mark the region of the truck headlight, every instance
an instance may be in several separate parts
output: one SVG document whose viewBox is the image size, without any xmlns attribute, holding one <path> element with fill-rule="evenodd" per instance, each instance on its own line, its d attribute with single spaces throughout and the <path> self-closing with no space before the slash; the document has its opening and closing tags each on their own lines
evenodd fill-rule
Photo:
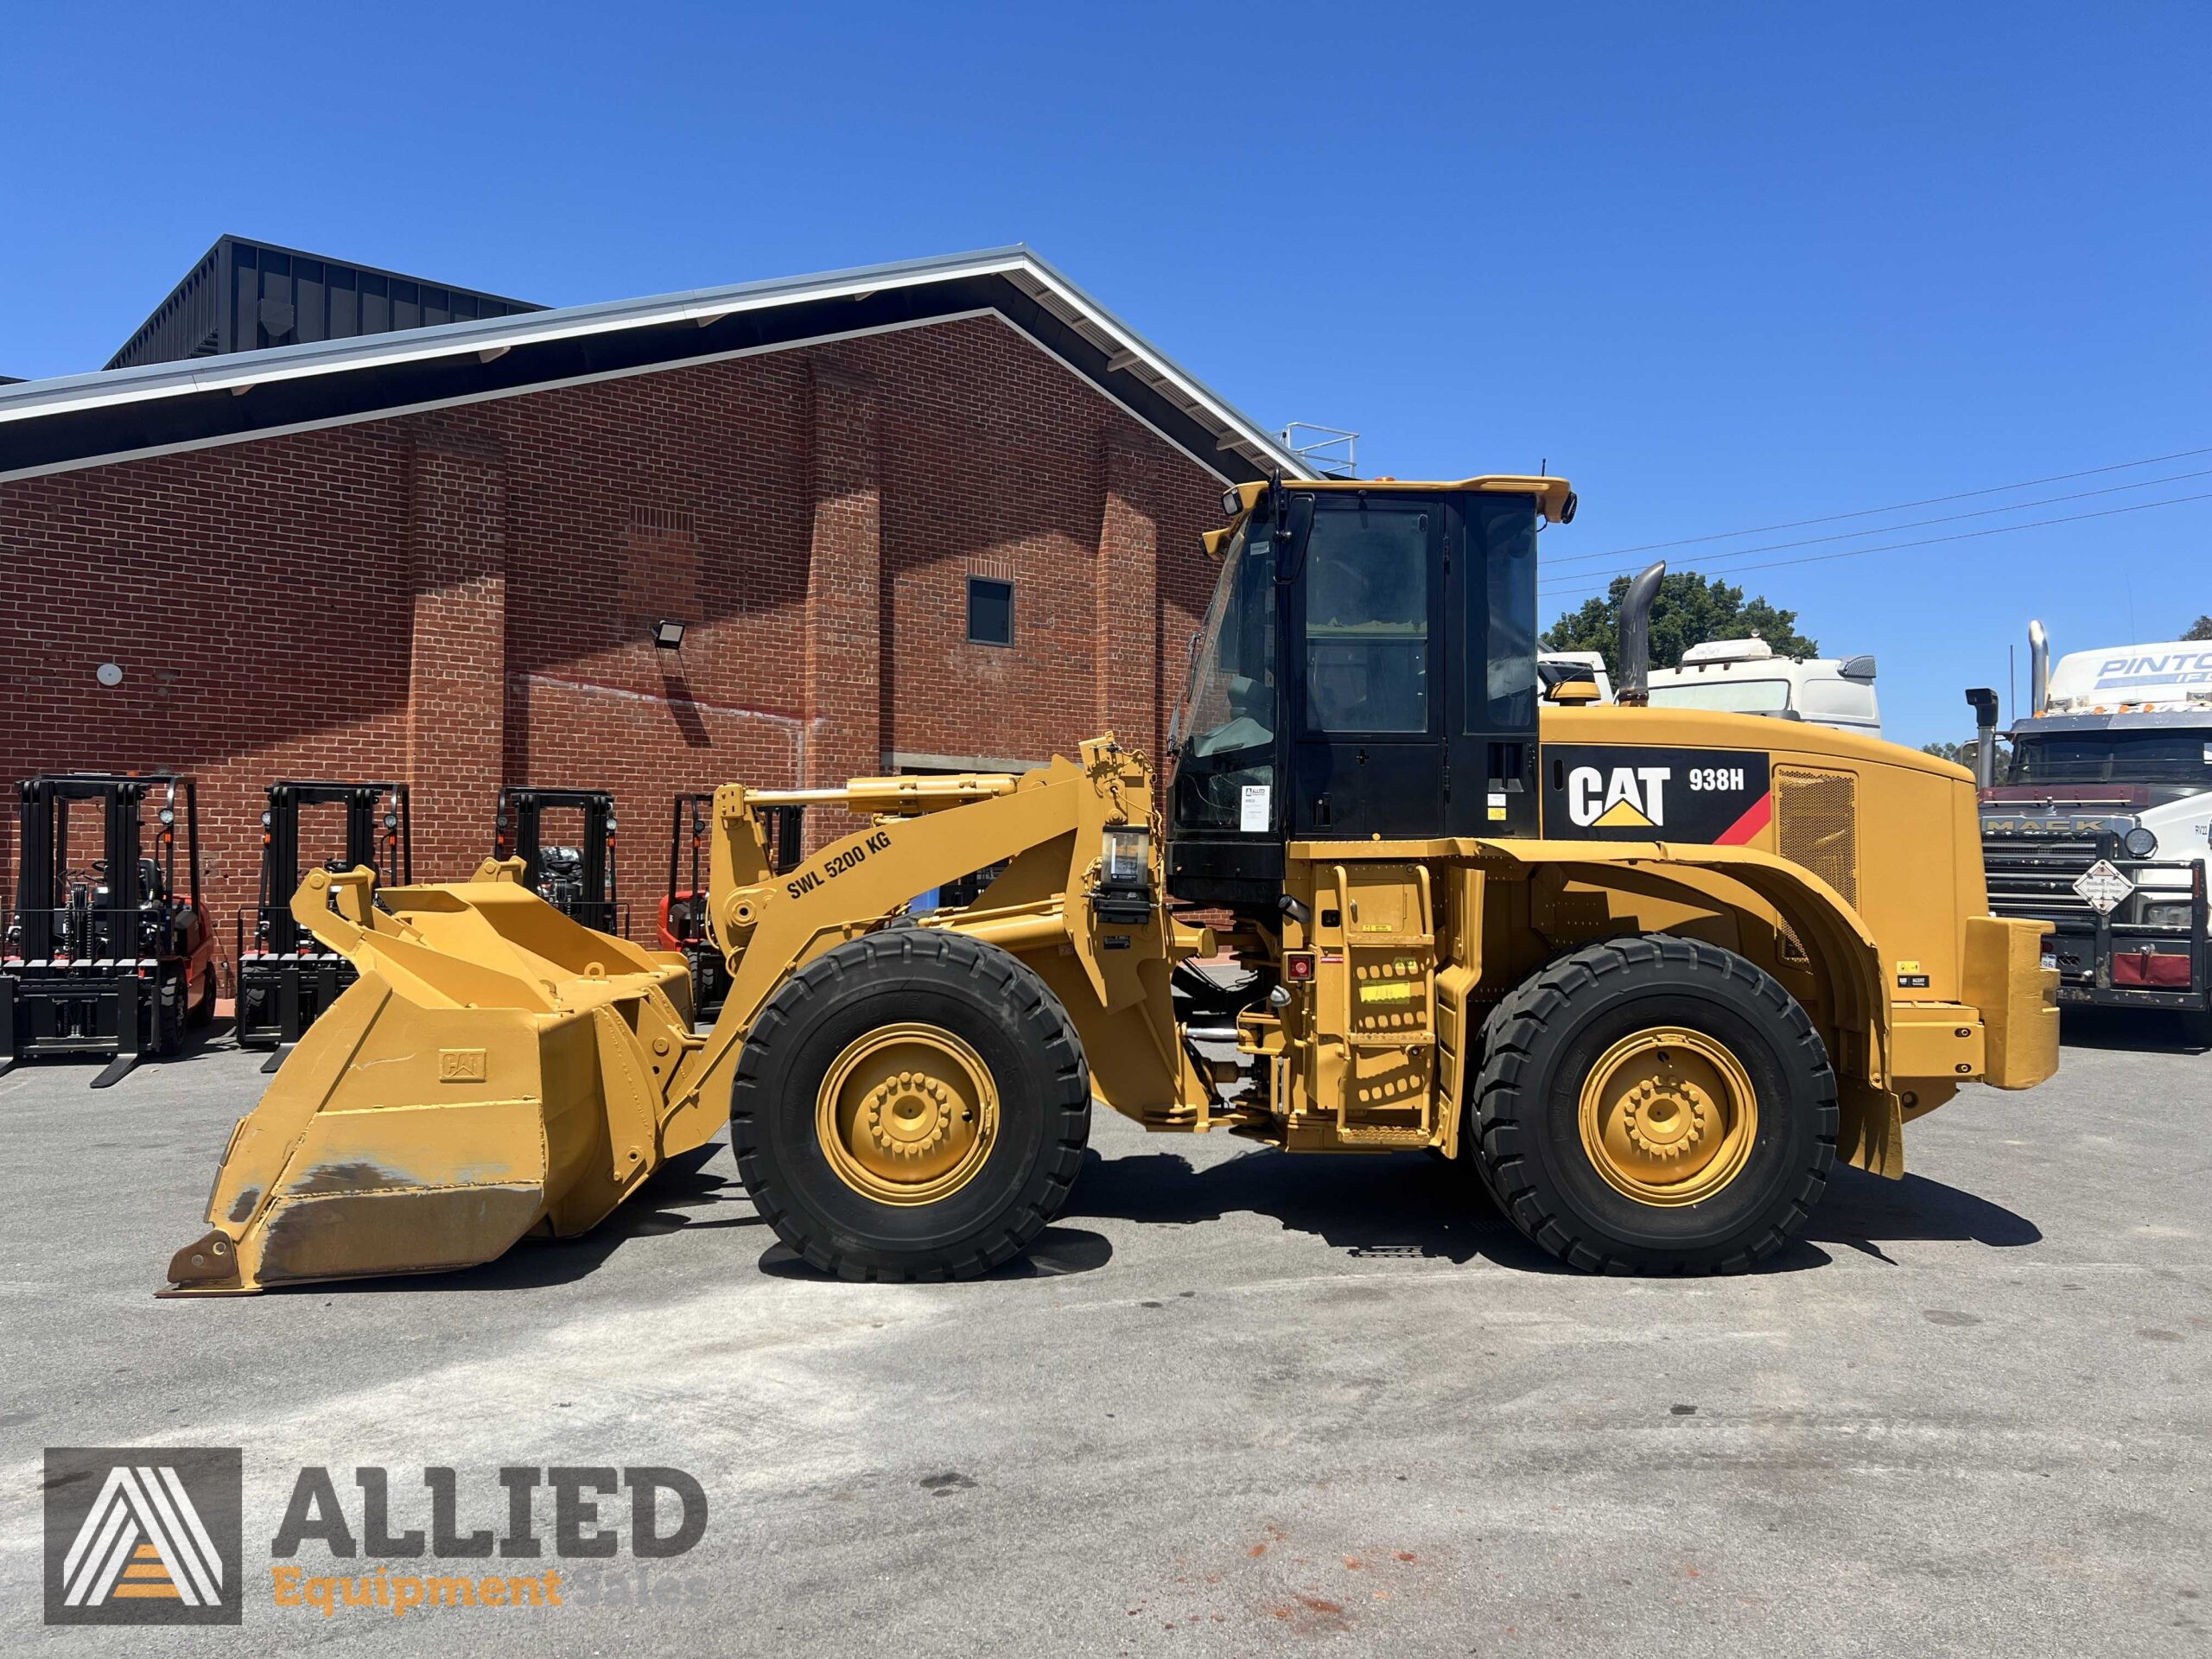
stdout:
<svg viewBox="0 0 2212 1659">
<path fill-rule="evenodd" d="M 1143 826 L 1109 826 L 1103 830 L 1101 867 L 1101 886 L 1119 888 L 1141 888 L 1149 887 L 1149 829 Z"/>
<path fill-rule="evenodd" d="M 2142 919 L 2146 925 L 2164 927 L 2186 928 L 2190 921 L 2192 906 L 2186 902 L 2177 903 L 2157 903 L 2145 905 Z"/>
<path fill-rule="evenodd" d="M 1242 510 L 1242 494 L 1234 485 L 1224 488 L 1221 499 L 1222 511 L 1225 518 L 1234 518 Z"/>
<path fill-rule="evenodd" d="M 2158 843 L 2156 834 L 2146 827 L 2139 825 L 2127 830 L 2121 842 L 2122 849 L 2128 857 L 2139 860 L 2148 860 L 2157 853 Z"/>
</svg>

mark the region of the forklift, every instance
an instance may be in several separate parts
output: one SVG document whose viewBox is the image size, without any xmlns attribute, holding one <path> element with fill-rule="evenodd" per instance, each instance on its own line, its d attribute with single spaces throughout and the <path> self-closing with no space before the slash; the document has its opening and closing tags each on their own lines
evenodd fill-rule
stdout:
<svg viewBox="0 0 2212 1659">
<path fill-rule="evenodd" d="M 694 1011 L 702 1017 L 717 1013 L 730 985 L 726 962 L 707 925 L 712 793 L 679 793 L 676 798 L 668 888 L 659 906 L 658 936 L 661 949 L 683 955 L 692 968 Z M 802 854 L 803 806 L 787 804 L 769 813 L 771 867 L 779 874 L 795 868 Z"/>
<path fill-rule="evenodd" d="M 218 997 L 213 940 L 202 906 L 194 779 L 167 772 L 130 775 L 97 773 L 40 776 L 20 784 L 19 874 L 16 906 L 0 961 L 0 1071 L 23 1058 L 85 1053 L 110 1060 L 91 1086 L 111 1087 L 146 1056 L 168 1057 L 181 1051 L 186 1030 L 210 1023 Z M 85 820 L 98 814 L 100 856 L 82 861 Z M 181 828 L 186 850 L 181 887 L 177 842 Z M 153 817 L 150 853 L 145 813 L 150 800 Z"/>
<path fill-rule="evenodd" d="M 300 817 L 302 807 L 342 806 L 345 818 L 342 855 L 325 860 L 322 868 L 340 873 L 363 867 L 373 870 L 378 886 L 401 886 L 411 882 L 411 834 L 407 786 L 387 782 L 284 780 L 270 785 L 261 820 L 263 857 L 257 906 L 240 912 L 236 922 L 237 1003 L 235 1034 L 241 1046 L 277 1049 L 263 1070 L 273 1072 L 285 1051 L 357 976 L 351 962 L 321 947 L 295 919 L 288 901 L 302 878 Z"/>
<path fill-rule="evenodd" d="M 524 865 L 523 884 L 581 925 L 626 938 L 628 917 L 617 900 L 614 840 L 618 824 L 613 795 L 604 791 L 524 786 L 504 787 L 499 796 L 495 824 L 495 857 L 520 857 Z M 540 824 L 543 812 L 573 809 L 582 814 L 582 833 L 575 844 L 544 844 Z"/>
</svg>

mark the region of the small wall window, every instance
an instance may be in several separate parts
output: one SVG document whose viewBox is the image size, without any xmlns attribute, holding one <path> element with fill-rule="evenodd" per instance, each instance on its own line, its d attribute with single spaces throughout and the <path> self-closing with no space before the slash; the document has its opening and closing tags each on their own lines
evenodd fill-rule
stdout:
<svg viewBox="0 0 2212 1659">
<path fill-rule="evenodd" d="M 1014 587 L 1012 582 L 972 575 L 967 581 L 967 638 L 969 642 L 1009 647 L 1013 642 Z"/>
</svg>

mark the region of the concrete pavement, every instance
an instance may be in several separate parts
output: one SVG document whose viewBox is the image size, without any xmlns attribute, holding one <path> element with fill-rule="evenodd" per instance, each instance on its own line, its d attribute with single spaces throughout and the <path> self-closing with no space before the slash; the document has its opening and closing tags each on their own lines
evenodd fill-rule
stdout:
<svg viewBox="0 0 2212 1659">
<path fill-rule="evenodd" d="M 2072 1027 L 2062 1076 L 2025 1096 L 1974 1090 L 1910 1131 L 1904 1183 L 1841 1173 L 1804 1244 L 1758 1275 L 1683 1282 L 1592 1281 L 1559 1270 L 1491 1211 L 1470 1179 L 1422 1156 L 1293 1160 L 1224 1138 L 1153 1139 L 1103 1113 L 1072 1206 L 1026 1268 L 969 1286 L 865 1288 L 817 1280 L 785 1259 L 735 1184 L 727 1150 L 664 1176 L 610 1229 L 462 1274 L 218 1300 L 156 1301 L 168 1255 L 192 1237 L 230 1121 L 258 1095 L 257 1058 L 215 1043 L 95 1095 L 85 1065 L 29 1066 L 0 1079 L 9 1200 L 0 1206 L 0 1630 L 8 1647 L 48 1652 L 257 1652 L 313 1642 L 357 1652 L 620 1652 L 654 1644 L 737 1653 L 2177 1653 L 2212 1649 L 2212 1057 L 2137 1041 L 2133 1027 Z M 702 1542 L 669 1560 L 516 1563 L 564 1568 L 564 1605 L 542 1608 L 277 1608 L 270 1542 L 302 1465 L 327 1465 L 359 1522 L 357 1466 L 388 1468 L 395 1527 L 427 1525 L 424 1465 L 456 1470 L 461 1529 L 503 1524 L 502 1465 L 676 1465 L 698 1478 L 711 1510 Z M 46 1629 L 40 1624 L 41 1448 L 137 1443 L 245 1448 L 245 1624 L 192 1633 Z M 330 1561 L 309 1544 L 308 1573 L 439 1570 L 409 1561 Z"/>
</svg>

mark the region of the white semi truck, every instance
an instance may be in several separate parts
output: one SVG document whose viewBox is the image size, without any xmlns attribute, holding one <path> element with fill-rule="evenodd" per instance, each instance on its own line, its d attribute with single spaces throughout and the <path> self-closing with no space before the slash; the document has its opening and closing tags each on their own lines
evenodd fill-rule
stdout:
<svg viewBox="0 0 2212 1659">
<path fill-rule="evenodd" d="M 2208 956 L 2207 858 L 2212 826 L 2212 642 L 2158 641 L 2069 653 L 2052 664 L 2040 622 L 2030 626 L 2031 713 L 2010 728 L 2010 759 L 1994 764 L 1994 698 L 1982 693 L 1985 726 L 1980 735 L 1982 828 L 1991 908 L 1996 913 L 2050 920 L 2045 963 L 2059 970 L 2061 1003 L 2166 1008 L 2186 1012 L 2212 1032 L 2212 956 Z"/>
<path fill-rule="evenodd" d="M 1860 655 L 1845 658 L 1796 658 L 1777 656 L 1764 640 L 1755 638 L 1703 642 L 1687 650 L 1678 668 L 1650 670 L 1647 679 L 1649 706 L 1751 713 L 1822 725 L 1878 739 L 1882 734 L 1872 656 Z M 1540 653 L 1540 671 L 1548 683 L 1577 675 L 1594 679 L 1599 702 L 1612 702 L 1612 688 L 1599 652 L 1548 651 Z"/>
<path fill-rule="evenodd" d="M 1654 670 L 1649 678 L 1649 706 L 1733 711 L 1799 720 L 1879 739 L 1883 734 L 1874 683 L 1877 665 L 1871 654 L 1843 658 L 1797 658 L 1777 656 L 1764 640 L 1755 638 L 1703 642 L 1686 650 L 1678 668 Z"/>
</svg>

